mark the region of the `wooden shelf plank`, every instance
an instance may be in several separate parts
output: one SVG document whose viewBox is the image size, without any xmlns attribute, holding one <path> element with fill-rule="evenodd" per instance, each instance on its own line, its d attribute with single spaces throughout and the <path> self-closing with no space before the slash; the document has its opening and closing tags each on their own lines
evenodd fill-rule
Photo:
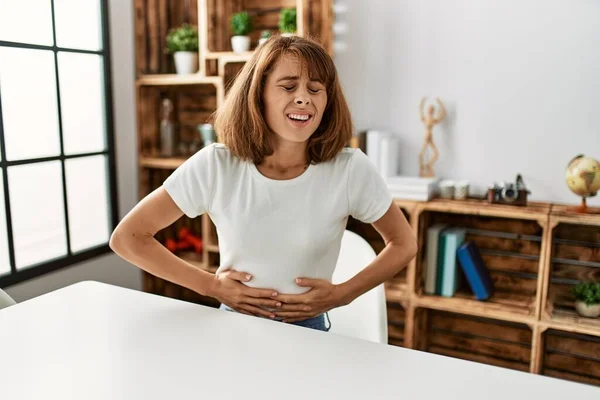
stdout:
<svg viewBox="0 0 600 400">
<path fill-rule="evenodd" d="M 570 332 L 590 335 L 595 336 L 600 336 L 600 319 L 596 318 L 588 318 L 580 316 L 575 312 L 564 310 L 555 310 L 552 312 L 552 316 L 547 313 L 543 318 L 544 320 L 540 323 L 545 327 Z"/>
<path fill-rule="evenodd" d="M 255 51 L 249 51 L 244 53 L 224 52 L 208 52 L 205 57 L 208 61 L 214 59 L 221 61 L 222 59 L 226 59 L 230 62 L 243 62 L 247 61 L 251 58 Z"/>
<path fill-rule="evenodd" d="M 522 206 L 498 204 L 492 204 L 482 199 L 451 200 L 437 198 L 424 202 L 420 202 L 419 206 L 420 210 L 477 215 L 510 218 L 533 220 L 545 220 L 550 212 L 551 204 L 543 203 L 529 202 L 527 206 Z"/>
<path fill-rule="evenodd" d="M 195 74 L 188 74 L 184 75 L 172 74 L 161 74 L 143 75 L 136 80 L 136 84 L 139 86 L 159 86 L 182 85 L 209 84 L 219 85 L 222 84 L 222 77 L 216 76 L 204 76 L 197 73 Z"/>
<path fill-rule="evenodd" d="M 173 158 L 151 157 L 140 157 L 139 162 L 142 167 L 150 168 L 159 169 L 173 170 L 177 168 L 187 160 L 183 158 Z"/>
<path fill-rule="evenodd" d="M 560 222 L 576 224 L 596 225 L 600 227 L 600 207 L 588 207 L 588 212 L 584 213 L 578 213 L 572 209 L 577 206 L 561 204 L 553 204 L 551 208 L 550 215 L 551 221 L 559 223 Z"/>
<path fill-rule="evenodd" d="M 415 296 L 414 301 L 416 306 L 426 308 L 459 313 L 467 315 L 472 315 L 505 321 L 521 323 L 527 324 L 531 326 L 535 324 L 536 319 L 533 314 L 534 310 L 535 300 L 531 300 L 530 304 L 525 306 L 518 304 L 523 302 L 523 300 L 515 301 L 514 304 L 506 304 L 511 301 L 508 297 L 504 298 L 497 294 L 489 300 L 485 301 L 479 301 L 474 299 L 468 298 L 463 293 L 458 293 L 453 297 L 449 298 L 440 296 L 420 295 Z"/>
</svg>

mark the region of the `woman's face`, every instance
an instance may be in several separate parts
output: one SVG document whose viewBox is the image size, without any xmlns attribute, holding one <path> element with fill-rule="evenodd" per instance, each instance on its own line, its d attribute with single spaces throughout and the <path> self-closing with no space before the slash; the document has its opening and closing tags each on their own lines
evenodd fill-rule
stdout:
<svg viewBox="0 0 600 400">
<path fill-rule="evenodd" d="M 263 95 L 263 101 L 265 109 L 265 118 L 269 127 L 280 140 L 297 143 L 306 142 L 319 126 L 327 101 L 326 88 L 322 82 L 309 79 L 307 72 L 297 57 L 285 54 L 276 64 L 266 80 Z"/>
</svg>

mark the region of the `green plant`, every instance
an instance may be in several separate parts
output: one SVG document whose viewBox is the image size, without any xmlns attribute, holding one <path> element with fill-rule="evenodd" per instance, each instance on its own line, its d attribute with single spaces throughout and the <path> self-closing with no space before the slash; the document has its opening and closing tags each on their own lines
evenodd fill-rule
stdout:
<svg viewBox="0 0 600 400">
<path fill-rule="evenodd" d="M 197 52 L 199 47 L 198 31 L 196 27 L 188 24 L 184 24 L 181 26 L 170 30 L 166 38 L 167 52 L 172 53 L 179 51 L 186 51 Z"/>
<path fill-rule="evenodd" d="M 583 302 L 587 305 L 597 304 L 600 303 L 600 283 L 590 282 L 587 282 L 576 285 L 573 289 L 573 293 L 576 299 Z"/>
<path fill-rule="evenodd" d="M 246 12 L 238 12 L 240 13 L 233 14 L 230 20 L 230 25 L 234 35 L 247 35 L 253 30 L 252 19 L 250 15 Z"/>
<path fill-rule="evenodd" d="M 269 30 L 263 30 L 261 33 L 260 38 L 262 38 L 266 39 L 271 37 L 272 36 L 272 32 Z"/>
<path fill-rule="evenodd" d="M 296 8 L 283 8 L 280 13 L 279 22 L 279 28 L 281 32 L 286 33 L 294 33 L 296 30 Z"/>
</svg>

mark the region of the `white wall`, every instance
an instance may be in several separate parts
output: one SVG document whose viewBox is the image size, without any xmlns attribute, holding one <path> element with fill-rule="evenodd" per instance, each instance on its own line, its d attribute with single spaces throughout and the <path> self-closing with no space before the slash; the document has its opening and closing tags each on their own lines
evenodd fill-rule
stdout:
<svg viewBox="0 0 600 400">
<path fill-rule="evenodd" d="M 483 189 L 494 180 L 512 180 L 519 171 L 532 192 L 532 199 L 571 203 L 577 203 L 581 200 L 570 192 L 564 181 L 564 169 L 570 159 L 580 152 L 600 160 L 600 2 L 591 0 L 372 0 L 336 0 L 336 4 L 348 9 L 337 17 L 344 31 L 336 37 L 347 50 L 336 53 L 335 59 L 358 129 L 374 128 L 391 130 L 401 138 L 401 174 L 418 175 L 418 153 L 423 142 L 423 129 L 418 116 L 418 105 L 422 96 L 439 97 L 446 103 L 450 115 L 433 133 L 441 154 L 435 169 L 440 176 L 456 179 L 469 179 Z M 599 196 L 589 201 L 590 205 L 600 205 Z"/>
<path fill-rule="evenodd" d="M 135 131 L 134 60 L 133 0 L 109 0 L 110 38 L 114 105 L 113 109 L 116 144 L 119 204 L 120 217 L 124 216 L 135 204 L 137 197 L 137 187 Z M 19 302 L 82 280 L 95 280 L 121 286 L 137 289 L 141 287 L 140 270 L 111 253 L 25 282 L 7 288 L 6 292 Z"/>
</svg>

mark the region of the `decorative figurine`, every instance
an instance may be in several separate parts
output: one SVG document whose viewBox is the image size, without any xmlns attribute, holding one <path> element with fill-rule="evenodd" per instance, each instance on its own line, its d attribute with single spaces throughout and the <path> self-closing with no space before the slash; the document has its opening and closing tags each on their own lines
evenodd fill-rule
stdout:
<svg viewBox="0 0 600 400">
<path fill-rule="evenodd" d="M 426 129 L 424 143 L 421 151 L 419 154 L 419 175 L 422 177 L 435 177 L 433 165 L 438 159 L 439 153 L 433 139 L 432 130 L 435 125 L 441 122 L 446 115 L 446 111 L 444 106 L 440 99 L 436 97 L 436 101 L 439 106 L 439 115 L 435 118 L 435 108 L 433 104 L 429 105 L 426 116 L 424 113 L 424 105 L 427 98 L 423 97 L 420 103 L 420 114 L 421 120 L 424 124 Z M 433 153 L 430 159 L 426 160 L 427 153 L 430 146 Z"/>
</svg>

